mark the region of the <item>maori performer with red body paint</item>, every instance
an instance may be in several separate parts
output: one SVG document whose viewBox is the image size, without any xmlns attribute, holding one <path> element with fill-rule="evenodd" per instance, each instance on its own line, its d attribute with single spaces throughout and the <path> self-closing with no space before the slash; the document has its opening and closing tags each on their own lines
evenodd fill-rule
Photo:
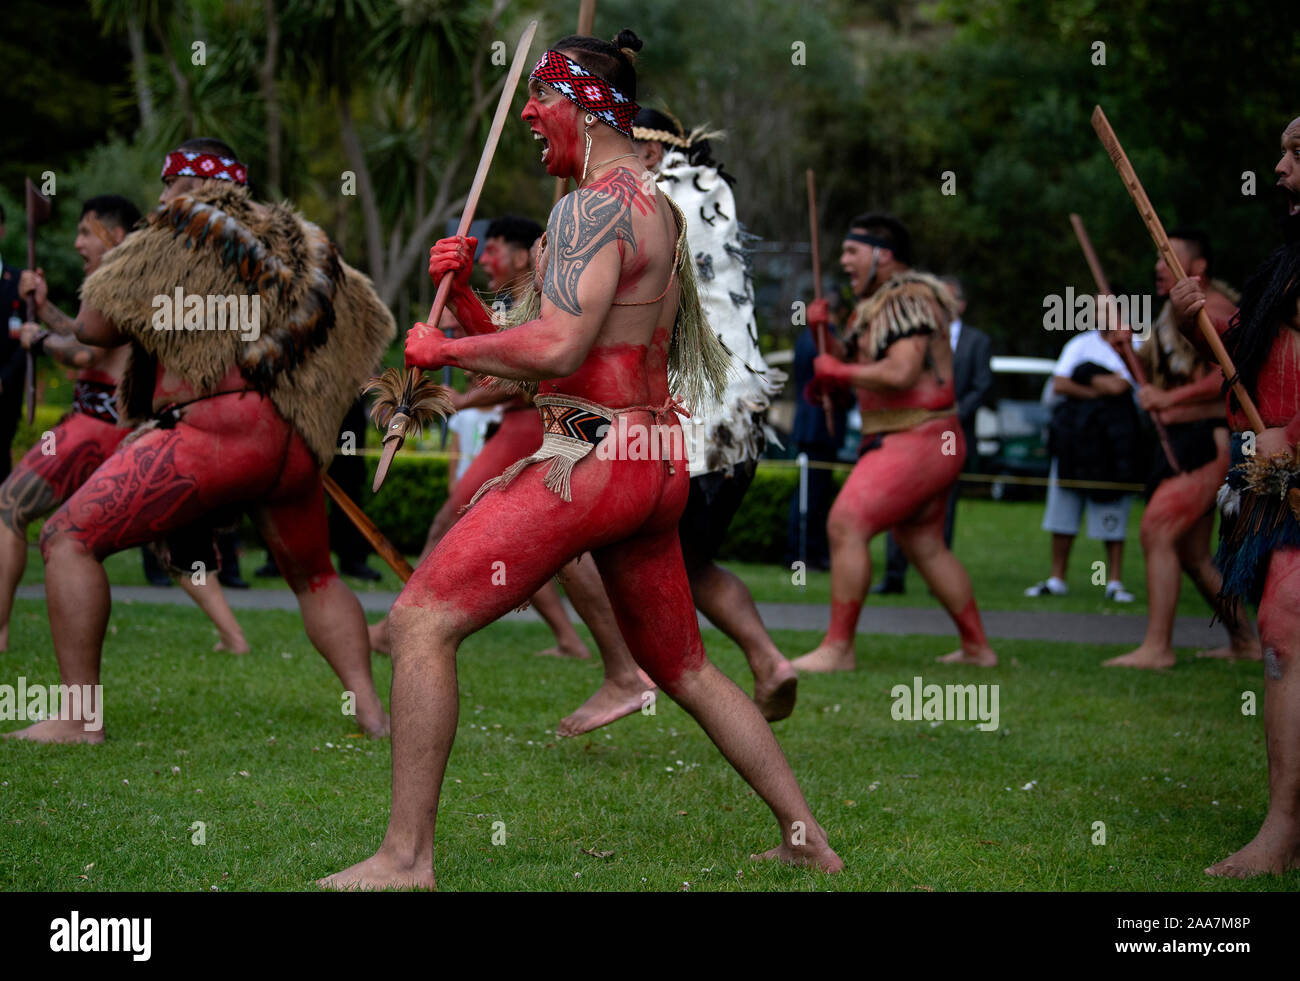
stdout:
<svg viewBox="0 0 1300 981">
<path fill-rule="evenodd" d="M 966 449 L 955 407 L 954 380 L 948 325 L 957 311 L 951 291 L 937 278 L 912 270 L 911 238 L 901 222 L 886 215 L 869 214 L 853 219 L 840 260 L 859 302 L 850 320 L 842 358 L 825 352 L 814 361 L 815 383 L 855 387 L 863 420 L 860 458 L 833 505 L 828 521 L 832 584 L 830 628 L 818 648 L 793 662 L 797 670 L 815 672 L 849 671 L 856 667 L 854 641 L 859 615 L 871 581 L 869 542 L 887 529 L 951 615 L 961 638 L 961 648 L 939 659 L 945 662 L 994 666 L 998 661 L 984 634 L 967 572 L 942 539 L 947 497 L 963 466 Z M 826 301 L 813 301 L 808 310 L 809 325 L 815 330 L 827 321 Z"/>
<path fill-rule="evenodd" d="M 699 301 L 710 327 L 728 350 L 731 362 L 723 399 L 691 406 L 691 418 L 682 420 L 691 480 L 687 504 L 679 523 L 679 538 L 696 608 L 741 649 L 754 677 L 754 700 L 768 722 L 784 719 L 793 712 L 797 695 L 797 674 L 767 633 L 750 592 L 741 579 L 714 561 L 755 474 L 758 461 L 772 433 L 762 417 L 786 376 L 767 367 L 759 350 L 746 242 L 731 189 L 732 178 L 712 156 L 710 139 L 723 134 L 696 129 L 688 133 L 673 116 L 653 109 L 642 109 L 634 121 L 633 137 L 644 166 L 655 175 L 657 185 L 686 215 L 689 242 L 696 267 Z M 558 735 L 574 737 L 637 711 L 644 703 L 646 686 L 625 646 L 601 645 L 605 678 L 600 688 L 557 727 Z M 596 570 L 581 563 L 563 572 L 567 590 L 600 590 Z"/>
<path fill-rule="evenodd" d="M 340 421 L 396 332 L 393 320 L 366 278 L 345 264 L 324 232 L 285 206 L 251 201 L 244 167 L 224 142 L 199 138 L 185 142 L 165 158 L 160 205 L 137 231 L 111 252 L 84 285 L 75 334 L 84 343 L 110 347 L 129 341 L 132 351 L 119 388 L 119 408 L 127 424 L 142 424 L 46 523 L 42 540 L 51 628 L 63 684 L 96 685 L 110 606 L 109 586 L 101 562 L 109 554 L 163 537 L 173 551 L 211 547 L 211 529 L 248 510 L 298 601 L 309 637 L 356 699 L 357 723 L 370 735 L 386 735 L 389 723 L 371 678 L 365 619 L 359 602 L 338 577 L 331 563 L 321 471 L 333 456 Z M 16 734 L 43 741 L 102 741 L 103 732 L 86 732 L 80 720 L 43 721 Z"/>
<path fill-rule="evenodd" d="M 541 449 L 489 484 L 406 585 L 391 614 L 393 645 L 393 802 L 387 834 L 376 855 L 321 882 L 332 888 L 431 887 L 438 798 L 457 725 L 456 654 L 461 641 L 525 600 L 567 561 L 590 549 L 635 660 L 661 688 L 688 710 L 776 815 L 783 842 L 766 856 L 834 871 L 840 866 L 759 709 L 705 657 L 676 529 L 688 494 L 689 475 L 678 432 L 670 459 L 628 459 L 632 454 L 598 452 L 598 444 L 617 437 L 620 417 L 630 425 L 677 430 L 675 390 L 688 405 L 718 396 L 725 383 L 725 353 L 700 314 L 684 218 L 641 166 L 631 141 L 636 79 L 631 57 L 641 41 L 625 30 L 615 44 L 581 36 L 565 37 L 543 55 L 532 72 L 523 118 L 541 143 L 547 173 L 579 182 L 552 210 L 539 263 L 542 293 L 516 308 L 519 326 L 499 332 L 484 306 L 459 282 L 452 289 L 456 315 L 472 336 L 448 340 L 436 328 L 418 323 L 407 337 L 407 363 L 430 369 L 446 364 L 535 385 L 546 435 Z M 505 562 L 508 585 L 491 586 L 493 566 Z"/>
<path fill-rule="evenodd" d="M 1106 661 L 1104 665 L 1153 669 L 1174 667 L 1176 661 L 1172 635 L 1183 570 L 1211 604 L 1215 605 L 1223 581 L 1211 557 L 1210 543 L 1216 495 L 1229 467 L 1228 434 L 1222 372 L 1212 359 L 1203 358 L 1184 332 L 1195 330 L 1195 322 L 1177 323 L 1170 302 L 1165 303 L 1155 322 L 1151 338 L 1135 353 L 1147 382 L 1137 389 L 1138 404 L 1163 421 L 1180 472 L 1174 472 L 1162 449 L 1156 452 L 1155 468 L 1148 483 L 1148 503 L 1142 516 L 1141 537 L 1147 571 L 1148 621 L 1144 642 L 1134 651 Z M 1186 273 L 1203 284 L 1210 319 L 1226 324 L 1236 312 L 1237 294 L 1224 282 L 1211 279 L 1213 255 L 1208 236 L 1196 229 L 1173 229 L 1169 234 L 1170 243 Z M 1202 652 L 1199 656 L 1260 660 L 1259 642 L 1249 618 L 1233 618 L 1228 624 L 1230 645 Z M 1164 259 L 1158 256 L 1155 268 L 1157 295 L 1167 297 L 1176 280 Z"/>
<path fill-rule="evenodd" d="M 493 386 L 472 384 L 467 391 L 450 395 L 454 410 L 502 406 L 501 422 L 455 485 L 432 521 L 419 561 L 423 561 L 458 519 L 482 484 L 503 472 L 508 466 L 538 450 L 543 440 L 543 425 L 527 395 Z M 522 296 L 533 291 L 532 282 L 535 275 L 534 249 L 543 229 L 530 220 L 508 215 L 489 224 L 480 262 L 487 274 L 489 291 L 495 295 L 493 310 L 500 315 L 509 311 Z M 590 653 L 572 625 L 554 582 L 547 580 L 530 601 L 555 635 L 556 646 L 537 652 L 541 655 L 589 659 Z M 602 653 L 614 650 L 613 658 L 626 651 L 597 579 L 593 586 L 584 581 L 587 590 L 570 588 L 571 599 L 586 621 Z M 469 266 L 462 264 L 461 250 L 436 247 L 431 251 L 429 274 L 436 284 L 449 269 L 460 272 L 460 285 L 468 291 Z M 377 653 L 390 654 L 391 643 L 387 616 L 369 626 L 370 645 Z M 452 309 L 446 309 L 440 326 L 464 333 Z M 469 257 L 477 250 L 477 240 L 471 237 L 465 240 Z M 638 696 L 647 686 L 644 681 L 637 681 Z M 595 591 L 595 611 L 588 591 Z"/>
<path fill-rule="evenodd" d="M 23 270 L 19 293 L 33 295 L 37 316 L 51 328 L 43 331 L 35 322 L 22 325 L 22 345 L 76 371 L 73 408 L 44 438 L 31 448 L 0 487 L 0 650 L 6 650 L 14 594 L 27 563 L 27 525 L 66 501 L 120 444 L 130 431 L 121 425 L 114 395 L 129 356 L 129 345 L 106 348 L 83 344 L 71 335 L 75 322 L 50 302 L 42 271 Z M 141 216 L 133 203 L 118 195 L 102 195 L 85 201 L 73 246 L 82 258 L 87 276 L 97 270 L 106 252 L 120 244 Z M 223 594 L 214 569 L 212 578 L 199 585 L 188 572 L 174 578 L 213 622 L 220 636 L 213 649 L 247 654 L 249 646 Z"/>
<path fill-rule="evenodd" d="M 1228 394 L 1228 421 L 1233 430 L 1232 467 L 1219 499 L 1227 526 L 1216 559 L 1223 576 L 1222 599 L 1226 614 L 1245 616 L 1244 603 L 1256 604 L 1266 686 L 1264 713 L 1269 777 L 1269 809 L 1258 834 L 1248 845 L 1206 870 L 1209 874 L 1243 878 L 1267 872 L 1280 873 L 1300 867 L 1300 116 L 1290 122 L 1281 136 L 1283 154 L 1275 169 L 1288 210 L 1284 223 L 1286 244 L 1274 251 L 1244 286 L 1238 311 L 1225 333 L 1223 320 L 1213 320 L 1248 396 L 1255 402 L 1265 429 L 1251 433 L 1236 394 Z M 1208 304 L 1205 290 L 1195 278 L 1181 279 L 1169 295 L 1180 323 L 1195 323 L 1197 312 Z"/>
</svg>

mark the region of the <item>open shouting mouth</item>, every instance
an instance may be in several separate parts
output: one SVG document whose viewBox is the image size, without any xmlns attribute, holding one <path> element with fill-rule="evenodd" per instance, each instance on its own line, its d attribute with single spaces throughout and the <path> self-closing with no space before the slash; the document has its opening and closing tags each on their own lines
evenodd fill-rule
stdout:
<svg viewBox="0 0 1300 981">
<path fill-rule="evenodd" d="M 1282 194 L 1287 205 L 1289 216 L 1295 216 L 1300 213 L 1300 191 L 1294 187 L 1284 178 L 1279 178 L 1275 188 Z"/>
<path fill-rule="evenodd" d="M 541 133 L 535 129 L 532 130 L 534 140 L 541 142 L 542 146 L 541 160 L 545 163 L 549 150 L 549 140 Z"/>
</svg>

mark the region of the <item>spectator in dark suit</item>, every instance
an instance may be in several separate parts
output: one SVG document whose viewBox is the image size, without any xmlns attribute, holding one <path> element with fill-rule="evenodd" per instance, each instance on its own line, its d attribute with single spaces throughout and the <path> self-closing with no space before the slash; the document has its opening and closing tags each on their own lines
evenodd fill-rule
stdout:
<svg viewBox="0 0 1300 981">
<path fill-rule="evenodd" d="M 7 477 L 12 467 L 11 447 L 21 412 L 26 370 L 26 355 L 16 334 L 11 334 L 9 327 L 15 316 L 20 322 L 27 319 L 25 304 L 19 299 L 18 286 L 21 268 L 8 263 L 0 255 L 0 307 L 5 323 L 0 335 L 0 481 Z M 6 215 L 0 204 L 0 243 L 4 241 Z"/>
<path fill-rule="evenodd" d="M 829 430 L 823 405 L 809 402 L 804 395 L 806 387 L 813 378 L 813 361 L 819 352 L 810 330 L 801 330 L 795 339 L 794 380 L 796 396 L 796 410 L 792 438 L 797 453 L 807 453 L 810 463 L 835 461 L 846 430 L 847 403 L 840 404 L 833 413 L 834 435 Z M 798 488 L 792 497 L 789 513 L 786 565 L 802 559 L 810 569 L 828 570 L 830 561 L 826 524 L 834 493 L 831 469 L 811 466 L 808 473 L 808 494 L 805 539 L 806 555 L 800 555 L 800 521 Z"/>
<path fill-rule="evenodd" d="M 950 340 L 954 354 L 954 380 L 958 411 L 967 449 L 965 470 L 973 470 L 978 457 L 975 435 L 975 419 L 978 408 L 985 403 L 993 383 L 991 368 L 991 341 L 985 333 L 962 322 L 967 303 L 963 288 L 957 276 L 941 277 L 957 300 L 958 316 L 950 326 Z M 890 533 L 886 542 L 887 560 L 885 577 L 871 592 L 879 594 L 903 593 L 908 561 Z M 944 530 L 944 542 L 951 548 L 956 506 L 961 484 L 957 482 L 953 486 L 948 499 Z"/>
</svg>

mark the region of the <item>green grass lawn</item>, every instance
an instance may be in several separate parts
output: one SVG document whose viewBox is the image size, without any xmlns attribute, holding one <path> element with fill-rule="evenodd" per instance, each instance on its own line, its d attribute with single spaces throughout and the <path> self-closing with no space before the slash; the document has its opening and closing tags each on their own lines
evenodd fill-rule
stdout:
<svg viewBox="0 0 1300 981">
<path fill-rule="evenodd" d="M 748 860 L 749 853 L 778 843 L 773 819 L 688 716 L 664 699 L 655 716 L 636 715 L 575 741 L 554 739 L 553 724 L 595 688 L 598 666 L 530 656 L 549 641 L 542 625 L 498 623 L 468 641 L 461 654 L 461 722 L 441 801 L 436 871 L 445 890 L 681 890 L 917 890 L 1294 890 L 1297 875 L 1243 883 L 1208 880 L 1200 870 L 1252 838 L 1267 804 L 1262 717 L 1242 715 L 1242 691 L 1263 692 L 1259 666 L 1185 660 L 1165 674 L 1102 671 L 1097 664 L 1120 647 L 1000 641 L 1001 666 L 986 673 L 932 663 L 948 646 L 940 638 L 861 637 L 857 673 L 804 680 L 795 716 L 774 727 L 813 807 L 848 866 L 837 878 Z M 246 611 L 240 616 L 254 653 L 242 658 L 209 652 L 210 632 L 194 608 L 135 605 L 116 609 L 105 655 L 106 745 L 47 747 L 0 741 L 0 890 L 295 890 L 370 854 L 384 835 L 390 786 L 389 742 L 360 738 L 341 711 L 337 681 L 308 644 L 296 613 Z M 934 683 L 975 681 L 1000 684 L 1000 729 L 981 733 L 970 722 L 898 722 L 891 717 L 890 689 L 919 675 Z M 10 653 L 0 655 L 0 681 L 56 682 L 43 604 L 18 601 Z M 705 640 L 715 661 L 749 690 L 742 657 L 729 642 L 711 630 Z M 779 631 L 775 639 L 788 652 L 806 650 L 816 637 Z M 386 696 L 390 665 L 376 658 L 376 680 Z M 503 822 L 507 842 L 493 846 L 494 822 Z M 1105 823 L 1106 844 L 1091 844 L 1097 821 Z M 194 822 L 204 822 L 205 844 L 192 844 Z"/>
<path fill-rule="evenodd" d="M 1136 601 L 1131 604 L 1118 604 L 1104 599 L 1104 588 L 1091 585 L 1091 563 L 1105 558 L 1102 545 L 1081 535 L 1071 559 L 1069 596 L 1030 599 L 1023 596 L 1024 589 L 1048 575 L 1049 535 L 1041 530 L 1043 502 L 973 499 L 960 501 L 953 547 L 971 575 L 977 601 L 982 609 L 1144 614 L 1146 593 L 1143 559 L 1137 536 L 1142 504 L 1136 501 L 1130 520 L 1123 579 Z M 791 570 L 775 565 L 725 562 L 745 580 L 757 601 L 829 604 L 830 574 L 810 571 L 803 586 L 793 584 Z M 870 630 L 870 606 L 911 607 L 935 603 L 915 569 L 908 570 L 905 596 L 870 596 L 861 628 Z M 113 555 L 105 563 L 113 583 L 145 586 L 138 549 Z M 258 579 L 251 574 L 264 560 L 264 550 L 253 544 L 247 548 L 241 564 L 244 577 L 257 589 L 287 589 L 281 579 Z M 378 584 L 347 580 L 354 590 L 398 592 L 401 583 L 377 556 L 370 556 L 369 565 L 384 576 Z M 1210 617 L 1211 610 L 1185 576 L 1177 612 L 1182 615 Z M 39 552 L 32 549 L 23 583 L 40 583 L 44 578 Z M 875 539 L 872 549 L 875 582 L 884 573 L 884 536 Z"/>
<path fill-rule="evenodd" d="M 1143 502 L 1135 501 L 1130 518 L 1121 579 L 1136 601 L 1123 605 L 1104 599 L 1104 586 L 1092 586 L 1092 562 L 1105 560 L 1104 546 L 1082 535 L 1076 540 L 1069 567 L 1070 594 L 1062 597 L 1026 598 L 1023 590 L 1049 575 L 1050 535 L 1042 530 L 1043 505 L 1041 501 L 994 501 L 987 499 L 960 499 L 952 547 L 972 578 L 977 602 L 983 609 L 1063 611 L 1097 613 L 1143 613 L 1146 605 L 1145 569 L 1138 536 Z M 804 588 L 793 584 L 791 572 L 781 566 L 727 563 L 745 578 L 757 601 L 829 603 L 830 578 L 828 573 L 809 572 Z M 908 568 L 905 595 L 871 596 L 867 606 L 910 607 L 934 603 L 915 568 Z M 1210 608 L 1185 576 L 1177 613 L 1210 617 Z M 872 544 L 873 582 L 879 582 L 884 570 L 885 538 L 881 535 Z M 863 629 L 871 629 L 867 612 L 862 623 Z"/>
</svg>

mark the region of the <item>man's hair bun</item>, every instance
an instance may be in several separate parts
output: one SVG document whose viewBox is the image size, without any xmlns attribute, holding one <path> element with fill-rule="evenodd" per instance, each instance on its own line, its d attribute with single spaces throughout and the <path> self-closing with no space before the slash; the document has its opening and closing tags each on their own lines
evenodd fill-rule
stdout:
<svg viewBox="0 0 1300 981">
<path fill-rule="evenodd" d="M 622 29 L 612 43 L 632 62 L 636 63 L 636 53 L 643 48 L 643 42 L 631 29 Z"/>
</svg>

